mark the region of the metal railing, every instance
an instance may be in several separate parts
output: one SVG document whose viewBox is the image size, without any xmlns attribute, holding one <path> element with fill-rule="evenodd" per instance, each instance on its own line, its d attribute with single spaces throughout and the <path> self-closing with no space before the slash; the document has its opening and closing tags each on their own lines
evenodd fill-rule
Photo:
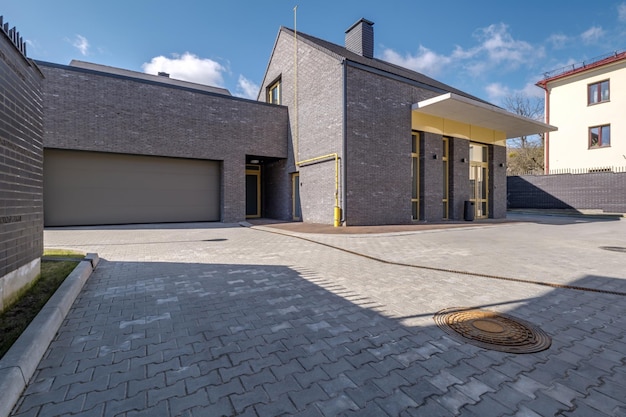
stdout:
<svg viewBox="0 0 626 417">
<path fill-rule="evenodd" d="M 587 68 L 607 59 L 617 57 L 622 54 L 626 53 L 626 50 L 617 50 L 603 55 L 592 58 L 588 60 L 569 65 L 559 68 L 543 73 L 544 79 L 555 77 L 566 73 L 575 71 L 581 69 Z"/>
<path fill-rule="evenodd" d="M 543 170 L 535 170 L 529 171 L 519 174 L 507 174 L 507 176 L 532 175 L 538 176 L 547 175 L 556 175 L 569 174 L 574 175 L 579 174 L 602 173 L 626 173 L 626 166 L 600 166 L 602 167 L 580 168 L 568 168 L 552 169 L 547 172 Z"/>
</svg>

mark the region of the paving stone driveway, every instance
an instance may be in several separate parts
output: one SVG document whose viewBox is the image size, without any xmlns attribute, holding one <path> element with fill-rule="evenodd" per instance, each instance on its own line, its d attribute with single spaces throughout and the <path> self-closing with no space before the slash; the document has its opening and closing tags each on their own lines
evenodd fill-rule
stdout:
<svg viewBox="0 0 626 417">
<path fill-rule="evenodd" d="M 244 228 L 237 225 L 201 224 L 46 229 L 45 246 L 74 248 L 99 253 L 102 261 L 83 289 L 16 408 L 14 416 L 297 416 L 622 416 L 626 415 L 626 295 L 575 290 L 497 279 L 488 275 L 622 292 L 626 291 L 626 254 L 615 249 L 626 248 L 626 221 L 596 222 L 532 218 L 530 222 L 477 227 L 472 229 L 366 235 L 285 234 L 269 227 Z M 433 313 L 454 306 L 480 307 L 508 313 L 537 325 L 552 337 L 552 346 L 543 352 L 518 355 L 487 350 L 454 340 L 434 325 Z"/>
</svg>

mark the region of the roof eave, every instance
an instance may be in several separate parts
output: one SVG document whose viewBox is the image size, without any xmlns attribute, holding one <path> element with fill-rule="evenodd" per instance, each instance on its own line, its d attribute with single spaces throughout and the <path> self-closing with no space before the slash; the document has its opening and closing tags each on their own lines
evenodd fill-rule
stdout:
<svg viewBox="0 0 626 417">
<path fill-rule="evenodd" d="M 504 132 L 507 139 L 540 134 L 557 130 L 557 127 L 512 113 L 499 107 L 452 93 L 448 93 L 424 100 L 412 105 L 412 110 L 430 115 L 458 121 L 464 123 L 498 131 Z"/>
</svg>

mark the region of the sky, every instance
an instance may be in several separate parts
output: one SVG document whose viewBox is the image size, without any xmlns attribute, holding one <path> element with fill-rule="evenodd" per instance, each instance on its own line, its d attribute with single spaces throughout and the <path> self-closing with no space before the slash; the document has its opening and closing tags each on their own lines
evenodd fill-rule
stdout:
<svg viewBox="0 0 626 417">
<path fill-rule="evenodd" d="M 106 0 L 0 0 L 0 14 L 11 27 L 15 26 L 27 44 L 27 54 L 32 59 L 67 65 L 73 59 L 153 74 L 164 71 L 174 78 L 226 88 L 235 96 L 256 99 L 280 26 L 285 26 L 340 45 L 344 44 L 345 30 L 362 17 L 374 22 L 375 57 L 415 70 L 497 105 L 516 94 L 542 98 L 544 92 L 535 85 L 546 72 L 587 61 L 612 52 L 626 50 L 626 0 L 526 0 L 513 2 L 500 0 L 430 0 L 195 0 Z"/>
</svg>

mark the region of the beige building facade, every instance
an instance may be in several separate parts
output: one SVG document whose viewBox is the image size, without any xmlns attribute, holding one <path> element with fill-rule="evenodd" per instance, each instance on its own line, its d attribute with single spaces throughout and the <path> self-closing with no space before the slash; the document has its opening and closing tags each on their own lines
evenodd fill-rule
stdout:
<svg viewBox="0 0 626 417">
<path fill-rule="evenodd" d="M 546 123 L 557 126 L 559 130 L 546 134 L 545 160 L 546 172 L 551 173 L 566 172 L 570 170 L 581 172 L 608 172 L 620 169 L 626 165 L 626 119 L 623 114 L 626 107 L 626 51 L 600 58 L 590 63 L 578 65 L 571 69 L 546 78 L 536 84 L 545 90 L 545 101 Z"/>
</svg>

